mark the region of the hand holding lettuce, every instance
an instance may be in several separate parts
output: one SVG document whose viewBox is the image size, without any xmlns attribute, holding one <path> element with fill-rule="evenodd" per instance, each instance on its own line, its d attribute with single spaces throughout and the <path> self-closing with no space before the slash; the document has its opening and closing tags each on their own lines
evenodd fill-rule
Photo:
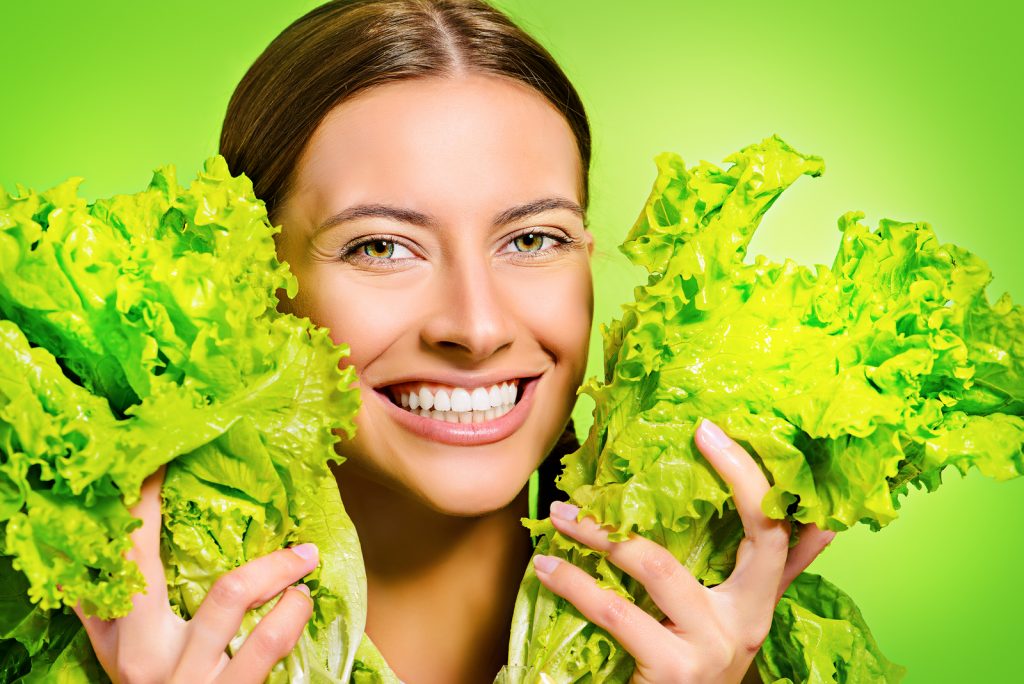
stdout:
<svg viewBox="0 0 1024 684">
<path fill-rule="evenodd" d="M 188 188 L 178 186 L 172 167 L 158 170 L 147 190 L 89 204 L 77 195 L 78 178 L 45 192 L 0 193 L 0 553 L 0 681 L 95 681 L 101 677 L 82 629 L 67 607 L 80 602 L 86 613 L 108 619 L 126 614 L 143 584 L 138 567 L 122 558 L 137 522 L 128 513 L 144 478 L 166 462 L 163 551 L 172 606 L 185 618 L 191 616 L 214 580 L 228 570 L 284 546 L 309 541 L 320 547 L 321 566 L 306 579 L 316 603 L 315 615 L 294 653 L 274 669 L 272 681 L 327 681 L 350 676 L 365 621 L 365 577 L 356 533 L 345 513 L 327 461 L 336 459 L 333 429 L 352 435 L 358 402 L 351 369 L 338 370 L 344 350 L 306 320 L 276 312 L 276 289 L 295 293 L 296 279 L 276 260 L 272 228 L 246 177 L 231 177 L 222 158 L 214 157 Z M 249 614 L 231 649 L 235 650 L 270 604 Z"/>
<path fill-rule="evenodd" d="M 991 305 L 983 293 L 991 274 L 976 256 L 954 245 L 941 245 L 928 225 L 885 221 L 873 232 L 853 212 L 841 218 L 842 243 L 832 268 L 772 263 L 760 256 L 746 263 L 746 247 L 766 209 L 801 175 L 819 175 L 824 164 L 772 138 L 730 157 L 727 171 L 705 163 L 689 169 L 674 154 L 658 157 L 659 175 L 644 211 L 621 249 L 651 274 L 621 318 L 605 330 L 605 383 L 592 380 L 583 388 L 596 402 L 594 426 L 581 450 L 565 458 L 559 485 L 581 509 L 615 530 L 611 538 L 624 539 L 633 531 L 666 546 L 705 585 L 719 584 L 730 574 L 742 530 L 727 487 L 693 448 L 693 432 L 701 418 L 711 418 L 759 460 L 773 485 L 762 506 L 768 515 L 840 531 L 861 521 L 878 530 L 896 517 L 900 498 L 911 484 L 934 491 L 946 466 L 976 467 L 985 475 L 1003 480 L 1023 473 L 1024 313 L 1006 297 Z M 895 681 L 901 671 L 883 658 L 853 603 L 828 582 L 806 575 L 795 582 L 777 608 L 771 632 L 757 661 L 766 681 Z M 601 630 L 583 620 L 574 607 L 541 587 L 531 567 L 523 580 L 514 617 L 509 664 L 519 681 L 625 682 L 632 671 L 630 655 Z M 561 556 L 660 618 L 645 589 L 596 552 L 556 533 L 548 520 L 527 523 L 539 538 L 537 553 Z"/>
</svg>

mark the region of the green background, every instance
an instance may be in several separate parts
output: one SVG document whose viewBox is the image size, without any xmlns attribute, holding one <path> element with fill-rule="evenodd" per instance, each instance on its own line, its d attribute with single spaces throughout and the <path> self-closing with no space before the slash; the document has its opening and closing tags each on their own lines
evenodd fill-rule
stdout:
<svg viewBox="0 0 1024 684">
<path fill-rule="evenodd" d="M 825 157 L 828 169 L 822 179 L 803 179 L 771 209 L 752 249 L 806 263 L 830 262 L 837 243 L 836 218 L 847 209 L 863 209 L 872 224 L 882 217 L 931 222 L 942 239 L 968 246 L 988 261 L 997 276 L 989 292 L 1024 300 L 1024 277 L 1021 273 L 1020 161 L 1024 156 L 1021 26 L 1024 12 L 1008 3 L 634 2 L 499 0 L 499 4 L 554 52 L 576 84 L 590 112 L 595 138 L 591 222 L 601 248 L 595 259 L 598 322 L 610 320 L 641 278 L 615 249 L 646 197 L 654 172 L 652 157 L 663 149 L 680 152 L 689 163 L 720 160 L 734 150 L 777 132 L 798 149 Z M 0 2 L 0 42 L 5 60 L 0 86 L 0 183 L 12 189 L 17 182 L 42 190 L 72 174 L 86 177 L 83 193 L 90 198 L 142 189 L 155 165 L 174 162 L 186 178 L 216 149 L 220 120 L 234 85 L 265 44 L 316 1 L 264 2 Z M 1024 480 L 998 484 L 950 473 L 938 495 L 911 495 L 899 519 L 880 535 L 857 529 L 842 534 L 815 566 L 857 599 L 886 654 L 910 668 L 907 682 L 1018 681 L 1024 595 L 1019 584 L 1024 520 Z M 576 415 L 581 432 L 588 426 L 590 405 L 581 402 Z M 600 345 L 595 335 L 590 372 L 600 368 Z"/>
</svg>

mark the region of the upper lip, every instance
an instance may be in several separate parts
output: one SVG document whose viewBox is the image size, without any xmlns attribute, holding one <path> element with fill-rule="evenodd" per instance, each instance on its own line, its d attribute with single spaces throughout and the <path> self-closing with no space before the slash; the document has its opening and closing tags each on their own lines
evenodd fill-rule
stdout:
<svg viewBox="0 0 1024 684">
<path fill-rule="evenodd" d="M 397 377 L 374 385 L 375 389 L 380 390 L 388 386 L 403 383 L 421 382 L 465 388 L 486 387 L 515 379 L 528 379 L 541 375 L 544 371 L 495 370 L 493 371 L 468 373 L 454 371 L 427 373 Z"/>
</svg>

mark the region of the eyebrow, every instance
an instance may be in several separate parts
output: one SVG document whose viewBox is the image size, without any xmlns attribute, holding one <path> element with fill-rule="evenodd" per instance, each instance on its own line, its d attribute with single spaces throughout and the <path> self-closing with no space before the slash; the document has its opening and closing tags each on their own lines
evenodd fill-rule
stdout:
<svg viewBox="0 0 1024 684">
<path fill-rule="evenodd" d="M 586 213 L 578 203 L 561 197 L 551 197 L 537 200 L 505 210 L 497 215 L 494 220 L 494 225 L 505 225 L 547 211 L 558 209 L 565 209 L 574 213 L 586 223 Z"/>
<path fill-rule="evenodd" d="M 401 222 L 428 228 L 437 228 L 438 222 L 428 215 L 413 210 L 382 204 L 365 204 L 347 208 L 329 217 L 315 229 L 314 235 L 345 222 L 361 218 L 372 217 L 388 218 Z M 520 220 L 548 211 L 559 209 L 569 210 L 586 222 L 586 213 L 578 203 L 561 197 L 550 197 L 536 200 L 504 210 L 495 216 L 493 223 L 500 226 Z"/>
</svg>

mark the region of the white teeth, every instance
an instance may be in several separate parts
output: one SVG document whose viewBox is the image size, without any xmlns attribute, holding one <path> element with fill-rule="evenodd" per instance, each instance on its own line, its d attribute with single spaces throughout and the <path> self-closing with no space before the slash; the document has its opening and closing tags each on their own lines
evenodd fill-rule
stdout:
<svg viewBox="0 0 1024 684">
<path fill-rule="evenodd" d="M 444 422 L 467 424 L 486 422 L 501 417 L 510 411 L 513 407 L 508 405 L 504 405 L 497 408 L 493 408 L 482 411 L 473 410 L 464 412 L 433 410 L 421 407 L 416 409 L 408 409 L 412 414 Z"/>
<path fill-rule="evenodd" d="M 488 392 L 483 388 L 478 387 L 473 390 L 471 395 L 472 407 L 473 411 L 486 411 L 491 407 Z"/>
<path fill-rule="evenodd" d="M 427 409 L 431 409 L 433 407 L 435 399 L 432 393 L 425 388 L 421 388 L 418 394 L 420 406 Z"/>
<path fill-rule="evenodd" d="M 462 388 L 438 389 L 435 393 L 423 386 L 417 391 L 399 393 L 398 400 L 402 407 L 417 415 L 439 421 L 463 424 L 479 423 L 493 420 L 507 414 L 514 406 L 517 394 L 517 384 L 505 382 L 493 385 L 488 388 L 480 387 L 469 390 Z"/>
<path fill-rule="evenodd" d="M 437 392 L 434 398 L 434 409 L 441 411 L 447 411 L 451 410 L 450 398 L 448 392 L 442 389 Z"/>
<path fill-rule="evenodd" d="M 451 394 L 451 410 L 457 412 L 464 412 L 472 410 L 472 402 L 470 394 L 467 390 L 460 388 L 455 388 Z"/>
</svg>

